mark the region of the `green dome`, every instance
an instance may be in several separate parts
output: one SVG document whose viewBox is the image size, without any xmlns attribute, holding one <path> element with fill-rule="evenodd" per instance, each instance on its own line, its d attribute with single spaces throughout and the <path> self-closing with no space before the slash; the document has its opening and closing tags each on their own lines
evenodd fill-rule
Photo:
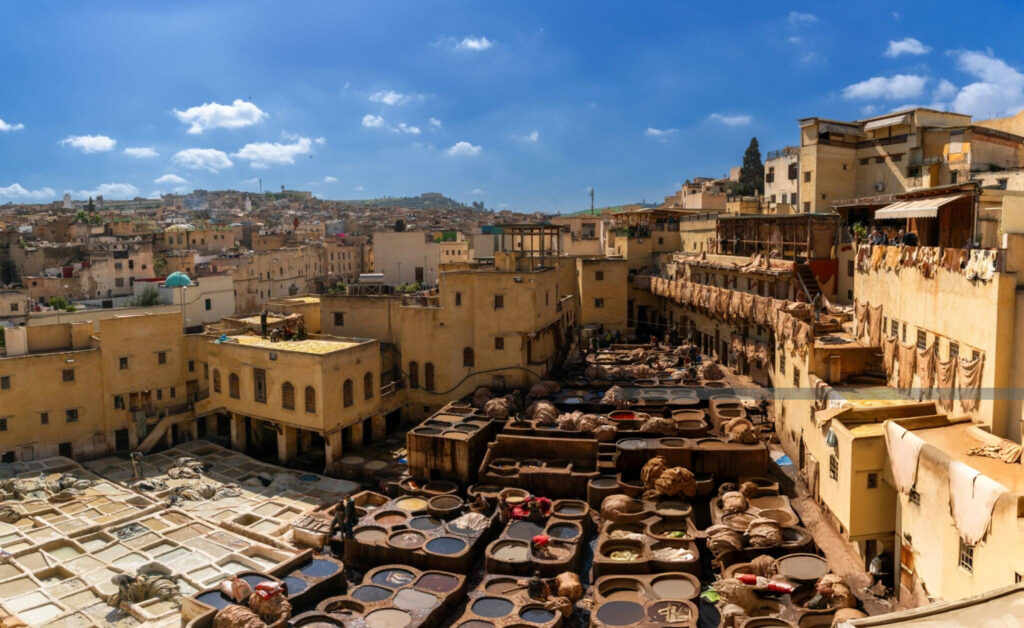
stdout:
<svg viewBox="0 0 1024 628">
<path fill-rule="evenodd" d="M 166 278 L 164 286 L 175 288 L 173 287 L 191 286 L 192 282 L 188 276 L 184 273 L 178 271 L 173 273 Z"/>
</svg>

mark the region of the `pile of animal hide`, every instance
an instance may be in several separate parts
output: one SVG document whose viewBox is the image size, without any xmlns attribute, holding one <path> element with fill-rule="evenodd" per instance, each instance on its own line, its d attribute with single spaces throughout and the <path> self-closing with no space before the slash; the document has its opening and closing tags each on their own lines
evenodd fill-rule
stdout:
<svg viewBox="0 0 1024 628">
<path fill-rule="evenodd" d="M 119 574 L 111 577 L 111 582 L 117 587 L 117 591 L 107 597 L 107 604 L 119 609 L 121 603 L 137 603 L 154 598 L 166 601 L 173 601 L 179 599 L 181 594 L 176 580 L 172 577 L 164 574 L 152 575 L 139 574 L 133 577 L 127 574 Z"/>
<path fill-rule="evenodd" d="M 606 521 L 616 521 L 620 516 L 634 513 L 639 511 L 640 505 L 634 500 L 626 495 L 620 494 L 608 495 L 602 502 L 601 509 L 602 518 Z"/>
<path fill-rule="evenodd" d="M 647 419 L 643 422 L 640 428 L 642 432 L 650 432 L 666 436 L 670 436 L 676 434 L 676 428 L 675 424 L 672 420 L 660 417 L 655 417 Z"/>
<path fill-rule="evenodd" d="M 527 420 L 536 420 L 543 425 L 552 425 L 556 424 L 559 417 L 559 412 L 555 406 L 549 401 L 536 401 L 527 408 L 524 418 Z"/>
<path fill-rule="evenodd" d="M 487 402 L 489 400 L 494 396 L 488 387 L 478 387 L 474 392 L 471 402 L 474 407 L 483 408 Z"/>
<path fill-rule="evenodd" d="M 546 380 L 533 385 L 529 391 L 528 396 L 536 398 L 549 396 L 559 392 L 561 388 L 558 382 Z"/>
<path fill-rule="evenodd" d="M 559 429 L 567 431 L 573 431 L 590 432 L 602 425 L 611 425 L 611 421 L 603 416 L 595 414 L 585 414 L 580 411 L 575 411 L 571 413 L 561 414 L 556 421 Z"/>
<path fill-rule="evenodd" d="M 238 486 L 233 484 L 220 485 L 213 483 L 199 481 L 181 485 L 174 488 L 172 494 L 168 497 L 173 503 L 174 499 L 191 501 L 216 500 L 232 497 L 236 497 L 240 495 L 240 490 Z"/>
<path fill-rule="evenodd" d="M 197 478 L 201 477 L 205 470 L 205 466 L 201 461 L 194 458 L 186 456 L 178 458 L 166 472 L 167 476 L 173 479 L 183 479 Z"/>
<path fill-rule="evenodd" d="M 42 474 L 36 479 L 8 479 L 0 481 L 0 501 L 10 500 L 41 499 L 52 498 L 57 501 L 67 501 L 78 495 L 84 490 L 92 485 L 92 481 L 79 478 L 72 473 L 65 473 L 53 480 L 46 480 Z"/>
<path fill-rule="evenodd" d="M 486 401 L 483 405 L 485 414 L 488 418 L 500 420 L 506 420 L 513 414 L 514 410 L 513 404 L 511 398 L 507 397 L 492 398 Z"/>
<path fill-rule="evenodd" d="M 700 374 L 703 379 L 707 381 L 715 381 L 724 379 L 725 375 L 720 366 L 713 362 L 706 362 L 700 368 Z"/>
<path fill-rule="evenodd" d="M 762 548 L 775 547 L 782 544 L 783 540 L 781 525 L 776 520 L 759 517 L 752 520 L 748 526 L 746 531 L 746 535 L 750 546 L 758 548 Z"/>
<path fill-rule="evenodd" d="M 722 505 L 721 510 L 724 515 L 735 514 L 747 511 L 748 504 L 746 498 L 739 491 L 729 491 L 721 496 L 721 501 Z"/>
<path fill-rule="evenodd" d="M 630 402 L 624 390 L 618 386 L 611 386 L 605 393 L 601 401 L 602 404 L 613 405 L 615 408 L 620 409 L 628 406 Z"/>
<path fill-rule="evenodd" d="M 731 442 L 746 444 L 756 444 L 758 441 L 753 425 L 748 419 L 741 417 L 737 417 L 724 424 L 723 431 L 726 438 Z"/>
<path fill-rule="evenodd" d="M 742 534 L 738 531 L 724 525 L 718 524 L 710 527 L 706 530 L 707 538 L 707 546 L 716 554 L 731 550 L 738 550 L 744 548 L 744 539 Z"/>
</svg>

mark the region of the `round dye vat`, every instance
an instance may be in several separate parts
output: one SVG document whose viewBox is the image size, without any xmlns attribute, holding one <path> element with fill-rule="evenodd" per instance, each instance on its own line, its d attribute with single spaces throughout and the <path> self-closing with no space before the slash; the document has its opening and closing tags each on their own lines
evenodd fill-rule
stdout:
<svg viewBox="0 0 1024 628">
<path fill-rule="evenodd" d="M 368 544 L 378 542 L 386 538 L 386 533 L 383 528 L 368 527 L 367 528 L 357 529 L 354 532 L 354 538 L 359 542 Z"/>
<path fill-rule="evenodd" d="M 682 447 L 685 445 L 685 441 L 683 439 L 675 438 L 664 438 L 659 441 L 661 446 L 672 447 Z"/>
<path fill-rule="evenodd" d="M 616 478 L 612 477 L 600 477 L 590 480 L 591 487 L 602 489 L 608 489 L 617 488 L 618 484 Z"/>
<path fill-rule="evenodd" d="M 644 607 L 638 603 L 633 601 L 612 601 L 601 605 L 597 610 L 596 616 L 599 621 L 610 626 L 623 626 L 637 623 L 645 618 L 645 614 Z"/>
<path fill-rule="evenodd" d="M 425 545 L 425 549 L 436 554 L 447 555 L 453 555 L 462 551 L 467 546 L 466 542 L 460 539 L 452 537 L 440 537 L 431 540 Z"/>
<path fill-rule="evenodd" d="M 423 544 L 425 538 L 423 534 L 413 531 L 407 531 L 394 534 L 388 540 L 389 544 L 395 547 L 410 549 L 418 547 Z"/>
<path fill-rule="evenodd" d="M 459 624 L 457 628 L 495 628 L 493 623 L 480 620 L 471 620 Z"/>
<path fill-rule="evenodd" d="M 462 424 L 457 426 L 453 429 L 463 432 L 468 432 L 466 433 L 477 431 L 479 428 L 479 426 L 471 424 Z"/>
<path fill-rule="evenodd" d="M 529 552 L 529 548 L 525 543 L 511 542 L 503 542 L 495 545 L 492 555 L 494 559 L 504 562 L 524 562 L 528 560 Z"/>
<path fill-rule="evenodd" d="M 581 502 L 567 502 L 559 505 L 555 510 L 556 514 L 567 516 L 574 516 L 583 515 L 586 511 L 586 506 Z"/>
<path fill-rule="evenodd" d="M 517 591 L 524 590 L 526 585 L 520 584 L 518 580 L 511 578 L 495 578 L 488 582 L 484 589 L 489 593 L 500 595 L 506 594 Z"/>
<path fill-rule="evenodd" d="M 541 607 L 532 607 L 521 610 L 520 616 L 523 620 L 535 623 L 541 624 L 549 622 L 554 619 L 555 615 L 553 612 Z"/>
<path fill-rule="evenodd" d="M 414 575 L 412 572 L 402 569 L 387 569 L 376 572 L 371 578 L 371 582 L 375 584 L 396 588 L 404 586 L 412 582 Z"/>
<path fill-rule="evenodd" d="M 543 527 L 535 523 L 528 521 L 517 521 L 509 524 L 507 535 L 511 538 L 521 540 L 530 540 L 535 536 L 543 533 Z"/>
<path fill-rule="evenodd" d="M 602 595 L 607 602 L 624 601 L 635 601 L 638 597 L 638 590 L 637 585 L 634 580 L 633 582 L 617 583 L 602 591 Z"/>
<path fill-rule="evenodd" d="M 392 591 L 382 587 L 370 585 L 364 585 L 352 590 L 351 597 L 357 600 L 368 603 L 377 602 L 386 599 L 392 595 Z"/>
<path fill-rule="evenodd" d="M 417 583 L 417 588 L 423 589 L 440 593 L 447 593 L 457 588 L 459 583 L 458 579 L 450 575 L 437 573 L 427 573 L 422 576 Z"/>
<path fill-rule="evenodd" d="M 408 612 L 396 609 L 380 609 L 365 616 L 365 623 L 368 628 L 403 628 L 412 624 L 412 617 Z"/>
<path fill-rule="evenodd" d="M 219 610 L 229 605 L 234 604 L 234 601 L 222 594 L 218 589 L 214 591 L 209 591 L 196 596 L 195 600 Z"/>
<path fill-rule="evenodd" d="M 579 529 L 575 526 L 568 524 L 556 524 L 550 526 L 547 530 L 548 536 L 560 539 L 572 539 L 578 537 L 580 533 Z"/>
<path fill-rule="evenodd" d="M 424 427 L 418 427 L 411 431 L 415 434 L 424 435 L 436 435 L 440 434 L 442 430 L 436 428 Z"/>
<path fill-rule="evenodd" d="M 407 588 L 398 592 L 393 601 L 395 607 L 413 612 L 427 610 L 432 608 L 438 605 L 439 599 L 434 595 L 411 588 Z"/>
<path fill-rule="evenodd" d="M 779 573 L 793 580 L 808 582 L 817 580 L 828 572 L 827 561 L 822 557 L 812 554 L 792 554 L 778 559 L 778 567 Z"/>
<path fill-rule="evenodd" d="M 346 456 L 341 459 L 341 463 L 345 465 L 360 465 L 365 462 L 365 458 L 360 456 L 354 455 Z"/>
<path fill-rule="evenodd" d="M 664 578 L 656 579 L 652 584 L 652 590 L 659 598 L 668 599 L 690 599 L 695 598 L 700 589 L 690 580 L 685 578 L 669 577 Z"/>
<path fill-rule="evenodd" d="M 507 616 L 514 610 L 515 606 L 512 602 L 506 599 L 491 597 L 486 597 L 476 600 L 471 607 L 472 612 L 482 617 L 499 618 Z"/>
<path fill-rule="evenodd" d="M 338 566 L 331 561 L 319 559 L 315 559 L 299 568 L 299 571 L 304 575 L 311 578 L 324 578 L 337 572 Z"/>
<path fill-rule="evenodd" d="M 406 514 L 396 511 L 386 511 L 376 515 L 373 520 L 383 525 L 396 525 L 405 523 L 406 519 Z"/>
<path fill-rule="evenodd" d="M 287 586 L 289 596 L 293 596 L 306 590 L 308 586 L 307 582 L 303 579 L 292 576 L 288 576 L 283 579 L 283 581 Z"/>
<path fill-rule="evenodd" d="M 440 495 L 430 499 L 429 504 L 432 508 L 448 510 L 460 507 L 463 503 L 462 499 L 453 495 Z"/>
<path fill-rule="evenodd" d="M 458 486 L 452 482 L 441 480 L 436 480 L 427 483 L 424 487 L 424 490 L 430 493 L 437 494 L 444 494 L 453 493 L 458 490 Z"/>
<path fill-rule="evenodd" d="M 419 517 L 415 517 L 410 520 L 408 524 L 411 528 L 418 530 L 429 530 L 438 528 L 441 524 L 441 520 L 428 516 L 421 516 Z"/>
<path fill-rule="evenodd" d="M 620 449 L 627 450 L 635 450 L 644 448 L 646 442 L 642 439 L 625 439 L 618 442 L 617 445 Z"/>
<path fill-rule="evenodd" d="M 399 508 L 406 511 L 417 511 L 425 509 L 427 506 L 427 500 L 417 497 L 405 497 L 397 501 L 395 505 Z"/>
<path fill-rule="evenodd" d="M 682 623 L 690 621 L 694 614 L 690 605 L 677 601 L 666 600 L 654 604 L 648 607 L 647 614 L 648 620 L 663 625 Z"/>
<path fill-rule="evenodd" d="M 388 462 L 381 460 L 372 460 L 363 467 L 367 470 L 374 471 L 378 471 L 384 469 L 388 466 Z"/>
<path fill-rule="evenodd" d="M 609 418 L 615 421 L 630 421 L 635 420 L 636 416 L 635 412 L 629 411 L 617 411 L 609 413 Z"/>
</svg>

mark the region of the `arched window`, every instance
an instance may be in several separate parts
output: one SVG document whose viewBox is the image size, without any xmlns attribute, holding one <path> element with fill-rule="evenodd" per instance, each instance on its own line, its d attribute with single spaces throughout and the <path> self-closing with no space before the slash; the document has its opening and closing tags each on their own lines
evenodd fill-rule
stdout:
<svg viewBox="0 0 1024 628">
<path fill-rule="evenodd" d="M 434 368 L 433 364 L 429 362 L 425 364 L 424 369 L 425 389 L 428 391 L 434 391 L 435 386 L 434 377 Z"/>
<path fill-rule="evenodd" d="M 305 389 L 305 411 L 309 413 L 316 413 L 316 394 L 315 389 L 311 386 L 307 386 Z"/>
<path fill-rule="evenodd" d="M 373 378 L 371 372 L 367 372 L 364 376 L 364 399 L 371 399 L 374 397 L 373 386 Z"/>
<path fill-rule="evenodd" d="M 229 394 L 231 398 L 240 399 L 240 391 L 239 378 L 237 374 L 231 373 L 229 376 Z"/>
<path fill-rule="evenodd" d="M 409 386 L 414 389 L 419 387 L 419 367 L 417 362 L 411 361 L 408 368 L 409 373 L 408 374 Z"/>
<path fill-rule="evenodd" d="M 352 406 L 354 402 L 353 383 L 351 379 L 347 379 L 343 385 L 343 406 L 347 408 L 348 407 Z"/>
<path fill-rule="evenodd" d="M 282 408 L 290 410 L 295 410 L 295 391 L 293 385 L 289 382 L 285 382 L 282 386 Z"/>
<path fill-rule="evenodd" d="M 215 393 L 221 393 L 221 381 L 219 369 L 214 369 L 213 374 L 213 389 Z"/>
<path fill-rule="evenodd" d="M 466 347 L 463 351 L 463 365 L 466 367 L 473 367 L 475 364 L 474 356 L 474 352 L 472 348 Z"/>
</svg>

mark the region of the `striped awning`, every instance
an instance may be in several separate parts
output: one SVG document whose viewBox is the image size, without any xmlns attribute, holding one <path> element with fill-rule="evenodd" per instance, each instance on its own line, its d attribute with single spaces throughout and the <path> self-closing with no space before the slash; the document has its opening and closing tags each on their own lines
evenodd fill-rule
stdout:
<svg viewBox="0 0 1024 628">
<path fill-rule="evenodd" d="M 874 215 L 875 220 L 918 218 L 936 218 L 939 208 L 949 203 L 965 197 L 967 194 L 957 194 L 897 202 L 876 211 Z"/>
<path fill-rule="evenodd" d="M 893 126 L 909 124 L 909 116 L 905 114 L 903 115 L 893 116 L 886 118 L 871 121 L 865 124 L 864 129 L 866 131 Z"/>
</svg>

